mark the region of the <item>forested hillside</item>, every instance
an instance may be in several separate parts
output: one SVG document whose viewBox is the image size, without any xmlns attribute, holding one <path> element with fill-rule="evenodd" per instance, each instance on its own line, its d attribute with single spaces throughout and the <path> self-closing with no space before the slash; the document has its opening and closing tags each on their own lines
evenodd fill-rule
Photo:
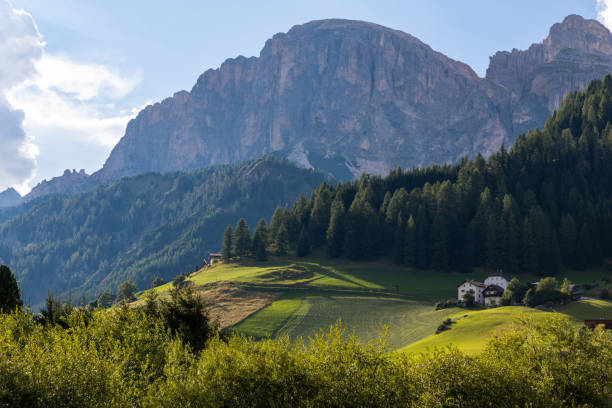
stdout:
<svg viewBox="0 0 612 408">
<path fill-rule="evenodd" d="M 238 215 L 253 223 L 262 217 L 269 217 L 277 205 L 290 203 L 301 193 L 308 193 L 323 181 L 323 175 L 309 170 L 299 169 L 285 161 L 268 158 L 239 165 L 218 167 L 189 173 L 147 174 L 124 179 L 81 195 L 66 197 L 53 197 L 35 205 L 32 209 L 11 219 L 0 227 L 0 263 L 8 264 L 15 271 L 26 301 L 36 304 L 46 296 L 48 290 L 66 295 L 70 290 L 75 298 L 82 294 L 93 295 L 103 290 L 114 292 L 118 284 L 129 278 L 141 288 L 149 287 L 154 276 L 169 279 L 180 273 L 193 271 L 210 252 L 218 249 L 217 238 L 226 226 L 236 222 Z"/>
<path fill-rule="evenodd" d="M 301 196 L 290 208 L 278 207 L 270 222 L 269 240 L 276 250 L 289 246 L 303 256 L 315 248 L 324 247 L 330 257 L 342 256 L 351 259 L 366 259 L 392 254 L 396 262 L 419 268 L 463 270 L 482 266 L 511 272 L 522 271 L 549 274 L 557 272 L 562 265 L 579 269 L 600 264 L 604 257 L 612 255 L 612 105 L 612 77 L 608 76 L 602 81 L 593 81 L 583 93 L 569 93 L 558 111 L 550 117 L 543 129 L 520 135 L 509 152 L 503 148 L 486 161 L 481 155 L 454 166 L 436 166 L 404 172 L 398 168 L 386 177 L 364 176 L 359 180 L 334 187 L 323 183 L 308 200 Z"/>
</svg>

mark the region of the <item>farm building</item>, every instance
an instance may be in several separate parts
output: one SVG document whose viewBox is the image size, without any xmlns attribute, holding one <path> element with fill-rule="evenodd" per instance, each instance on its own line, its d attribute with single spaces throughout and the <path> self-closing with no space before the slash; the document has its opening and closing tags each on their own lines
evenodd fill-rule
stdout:
<svg viewBox="0 0 612 408">
<path fill-rule="evenodd" d="M 211 265 L 212 265 L 220 261 L 222 257 L 223 256 L 219 253 L 211 253 L 209 256 L 208 264 Z"/>
<path fill-rule="evenodd" d="M 499 305 L 504 291 L 508 284 L 508 281 L 500 274 L 494 274 L 485 279 L 484 283 L 472 280 L 467 280 L 458 285 L 458 293 L 457 297 L 460 302 L 467 293 L 471 294 L 474 298 L 475 303 L 485 305 Z"/>
</svg>

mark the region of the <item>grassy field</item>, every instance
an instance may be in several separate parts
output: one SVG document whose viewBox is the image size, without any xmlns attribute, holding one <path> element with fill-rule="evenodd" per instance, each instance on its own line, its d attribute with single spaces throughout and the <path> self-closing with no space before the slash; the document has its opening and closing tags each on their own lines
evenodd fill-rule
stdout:
<svg viewBox="0 0 612 408">
<path fill-rule="evenodd" d="M 456 297 L 456 286 L 465 279 L 482 280 L 488 275 L 488 271 L 476 271 L 470 274 L 464 273 L 415 270 L 384 261 L 355 263 L 344 260 L 330 260 L 325 258 L 311 257 L 306 260 L 302 258 L 274 258 L 264 264 L 253 261 L 218 265 L 190 274 L 187 279 L 196 287 L 209 288 L 222 282 L 231 282 L 246 291 L 273 292 L 278 294 L 277 300 L 252 313 L 232 327 L 235 331 L 257 338 L 289 336 L 292 340 L 309 337 L 340 319 L 345 327 L 365 342 L 374 340 L 386 330 L 389 349 L 420 352 L 432 347 L 454 344 L 468 352 L 476 352 L 481 349 L 490 333 L 511 321 L 512 317 L 521 313 L 542 314 L 546 313 L 523 307 L 508 307 L 475 311 L 455 308 L 435 311 L 433 306 L 437 301 Z M 589 318 L 603 317 L 612 318 L 612 302 L 591 300 L 587 302 L 575 302 L 557 311 L 571 315 L 576 322 Z M 592 283 L 610 275 L 602 270 L 587 271 L 564 271 L 558 278 L 568 277 L 574 283 Z M 455 321 L 450 330 L 434 336 L 435 328 L 448 316 Z M 539 277 L 524 274 L 518 277 L 525 282 L 536 281 Z M 161 292 L 171 289 L 171 282 L 154 289 Z"/>
<path fill-rule="evenodd" d="M 444 331 L 439 334 L 433 334 L 409 345 L 399 350 L 407 352 L 423 352 L 438 347 L 443 347 L 451 344 L 468 353 L 477 353 L 483 348 L 489 335 L 493 332 L 502 328 L 512 322 L 513 318 L 523 314 L 528 314 L 537 318 L 545 316 L 552 313 L 525 307 L 512 306 L 474 311 L 454 308 L 455 313 L 447 316 L 453 320 L 449 330 Z M 556 309 L 556 313 L 567 315 L 577 324 L 581 324 L 585 319 L 612 318 L 612 301 L 593 299 L 574 302 Z M 440 316 L 439 323 L 444 319 Z"/>
</svg>

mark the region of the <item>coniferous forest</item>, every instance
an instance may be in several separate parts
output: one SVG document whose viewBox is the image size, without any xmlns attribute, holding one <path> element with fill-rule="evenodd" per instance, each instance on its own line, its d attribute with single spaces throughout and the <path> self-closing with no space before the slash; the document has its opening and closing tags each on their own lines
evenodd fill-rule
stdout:
<svg viewBox="0 0 612 408">
<path fill-rule="evenodd" d="M 392 256 L 395 262 L 422 269 L 463 270 L 480 267 L 511 272 L 524 271 L 542 274 L 555 274 L 562 266 L 579 269 L 601 264 L 603 257 L 612 255 L 612 95 L 612 76 L 606 76 L 604 81 L 593 81 L 583 93 L 569 93 L 558 111 L 551 116 L 544 127 L 519 136 L 510 150 L 504 148 L 487 159 L 479 155 L 472 159 L 464 159 L 456 165 L 446 165 L 403 171 L 399 168 L 385 177 L 363 175 L 359 180 L 334 186 L 324 183 L 313 192 L 309 199 L 302 195 L 289 207 L 278 207 L 269 222 L 269 241 L 281 254 L 285 247 L 295 249 L 302 257 L 317 248 L 323 248 L 330 257 L 344 257 L 355 260 Z"/>
</svg>

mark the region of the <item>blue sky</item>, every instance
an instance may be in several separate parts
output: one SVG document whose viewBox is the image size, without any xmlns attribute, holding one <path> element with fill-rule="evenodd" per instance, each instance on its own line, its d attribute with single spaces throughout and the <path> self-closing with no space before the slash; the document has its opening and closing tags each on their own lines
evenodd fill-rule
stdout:
<svg viewBox="0 0 612 408">
<path fill-rule="evenodd" d="M 48 0 L 11 0 L 12 9 L 25 10 L 37 27 L 39 45 L 33 47 L 31 62 L 40 75 L 23 85 L 14 82 L 6 97 L 12 107 L 23 111 L 24 147 L 20 152 L 32 160 L 32 169 L 19 177 L 0 167 L 0 190 L 12 185 L 25 192 L 42 179 L 60 175 L 65 168 L 86 169 L 89 173 L 100 168 L 113 145 L 121 136 L 126 123 L 145 104 L 157 101 L 181 89 L 190 89 L 199 75 L 208 68 L 217 68 L 227 57 L 258 55 L 266 39 L 295 25 L 316 19 L 337 17 L 370 21 L 410 33 L 444 54 L 468 64 L 483 77 L 490 57 L 497 50 L 523 49 L 546 38 L 550 26 L 570 14 L 579 14 L 586 18 L 597 18 L 598 0 L 512 1 L 474 0 L 378 1 L 222 1 L 99 1 L 55 0 L 50 7 Z"/>
</svg>

